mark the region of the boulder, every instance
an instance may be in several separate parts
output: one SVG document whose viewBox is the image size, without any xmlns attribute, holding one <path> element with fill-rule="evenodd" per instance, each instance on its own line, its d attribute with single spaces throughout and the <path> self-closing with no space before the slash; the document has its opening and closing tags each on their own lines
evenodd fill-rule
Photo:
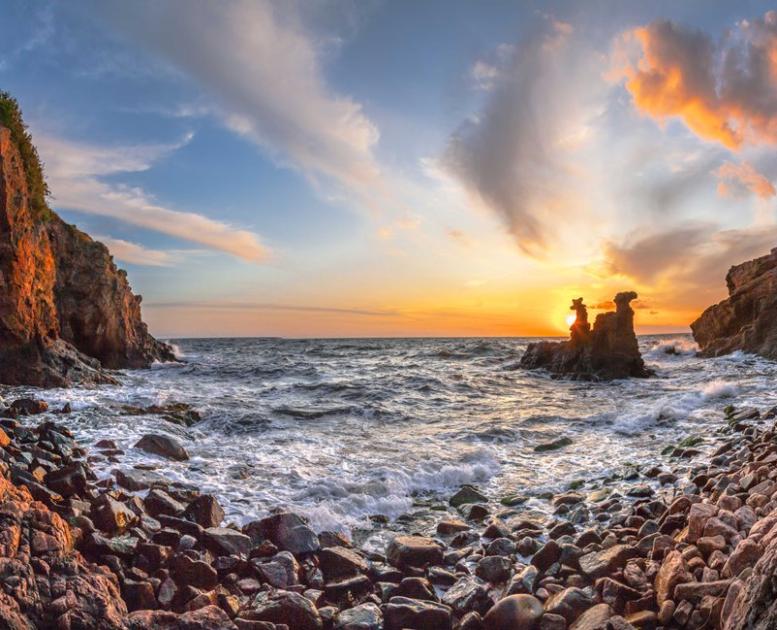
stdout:
<svg viewBox="0 0 777 630">
<path fill-rule="evenodd" d="M 392 597 L 385 608 L 384 617 L 384 630 L 402 630 L 406 629 L 423 630 L 450 630 L 452 626 L 452 617 L 450 608 L 446 605 L 433 602 L 400 597 Z"/>
<path fill-rule="evenodd" d="M 299 515 L 289 512 L 282 512 L 248 524 L 244 527 L 244 531 L 256 545 L 264 540 L 269 540 L 280 549 L 289 551 L 296 555 L 312 553 L 320 549 L 320 542 L 315 533 Z"/>
<path fill-rule="evenodd" d="M 441 564 L 443 560 L 443 550 L 440 544 L 432 539 L 418 536 L 396 536 L 389 544 L 387 550 L 387 558 L 392 565 L 399 567 L 421 567 L 431 564 Z"/>
<path fill-rule="evenodd" d="M 182 445 L 175 439 L 169 436 L 156 434 L 145 434 L 133 447 L 165 458 L 180 461 L 184 461 L 189 459 L 189 455 Z"/>
<path fill-rule="evenodd" d="M 652 374 L 642 360 L 633 326 L 634 312 L 629 304 L 638 296 L 633 292 L 617 293 L 614 299 L 616 311 L 598 314 L 592 330 L 588 322 L 587 308 L 582 302 L 582 298 L 574 299 L 571 309 L 576 312 L 576 318 L 570 329 L 570 340 L 562 342 L 538 342 L 529 344 L 520 361 L 520 367 L 527 369 L 545 369 L 555 375 L 587 380 L 609 380 L 630 377 L 646 377 Z"/>
<path fill-rule="evenodd" d="M 489 630 L 514 630 L 518 628 L 522 630 L 534 630 L 538 628 L 540 620 L 544 612 L 542 603 L 536 598 L 530 595 L 520 594 L 508 596 L 500 600 L 489 610 L 484 619 L 484 629 Z"/>
<path fill-rule="evenodd" d="M 285 624 L 290 628 L 298 630 L 321 630 L 323 626 L 322 619 L 315 605 L 303 596 L 296 593 L 283 590 L 267 591 L 258 593 L 251 604 L 251 610 L 247 613 L 241 611 L 241 615 L 254 620 L 270 622 L 276 624 Z"/>
<path fill-rule="evenodd" d="M 204 528 L 210 528 L 219 527 L 224 519 L 225 515 L 224 511 L 215 497 L 211 495 L 204 494 L 199 496 L 189 503 L 184 513 L 185 517 L 199 524 Z"/>
</svg>

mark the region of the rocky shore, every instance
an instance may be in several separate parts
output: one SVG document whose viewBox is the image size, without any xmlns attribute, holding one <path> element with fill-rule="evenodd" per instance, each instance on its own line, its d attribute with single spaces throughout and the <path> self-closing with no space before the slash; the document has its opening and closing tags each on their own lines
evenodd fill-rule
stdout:
<svg viewBox="0 0 777 630">
<path fill-rule="evenodd" d="M 450 511 L 437 523 L 435 532 L 406 530 L 394 537 L 383 552 L 365 552 L 337 532 L 315 533 L 300 515 L 280 510 L 240 528 L 225 521 L 218 499 L 177 483 L 148 468 L 115 469 L 111 477 L 99 480 L 91 466 L 99 461 L 120 463 L 123 453 L 109 439 L 96 443 L 90 453 L 76 442 L 66 427 L 69 409 L 50 410 L 44 401 L 21 399 L 0 410 L 0 626 L 15 629 L 40 628 L 374 630 L 502 629 L 575 630 L 650 628 L 773 628 L 777 619 L 777 450 L 777 410 L 725 408 L 714 441 L 692 436 L 666 452 L 666 468 L 634 469 L 618 481 L 577 483 L 568 492 L 544 497 L 553 516 L 541 519 L 516 496 L 496 504 L 471 486 L 463 486 L 450 500 Z M 189 457 L 184 448 L 168 436 L 147 435 L 133 447 L 175 460 Z M 186 425 L 197 420 L 195 412 L 181 405 L 158 411 Z M 690 463 L 705 458 L 699 447 L 702 440 L 713 451 L 703 465 Z"/>
</svg>

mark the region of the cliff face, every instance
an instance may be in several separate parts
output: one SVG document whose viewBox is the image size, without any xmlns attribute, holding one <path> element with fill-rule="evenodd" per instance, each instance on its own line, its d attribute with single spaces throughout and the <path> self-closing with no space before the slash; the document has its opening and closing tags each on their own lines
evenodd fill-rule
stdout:
<svg viewBox="0 0 777 630">
<path fill-rule="evenodd" d="M 592 330 L 588 322 L 587 310 L 581 299 L 574 300 L 571 309 L 576 311 L 576 319 L 570 329 L 570 340 L 563 342 L 539 342 L 530 344 L 521 359 L 520 367 L 528 369 L 546 369 L 556 375 L 563 375 L 578 379 L 591 380 L 607 380 L 631 377 L 648 377 L 652 372 L 646 368 L 640 354 L 637 340 L 633 327 L 633 312 L 629 303 L 638 296 L 633 292 L 625 292 L 615 295 L 616 311 L 597 315 Z"/>
<path fill-rule="evenodd" d="M 729 294 L 728 298 L 706 309 L 698 319 L 691 324 L 692 332 L 703 356 L 718 356 L 738 350 L 755 353 L 771 359 L 777 359 L 777 247 L 767 255 L 732 267 L 726 277 Z"/>
<path fill-rule="evenodd" d="M 124 272 L 117 269 L 107 249 L 51 213 L 41 216 L 32 211 L 23 162 L 10 131 L 0 126 L 0 382 L 10 384 L 29 384 L 43 386 L 63 386 L 78 382 L 112 382 L 112 378 L 100 371 L 100 362 L 107 368 L 142 367 L 157 359 L 173 360 L 170 348 L 150 337 L 140 316 L 140 298 L 132 294 Z"/>
</svg>

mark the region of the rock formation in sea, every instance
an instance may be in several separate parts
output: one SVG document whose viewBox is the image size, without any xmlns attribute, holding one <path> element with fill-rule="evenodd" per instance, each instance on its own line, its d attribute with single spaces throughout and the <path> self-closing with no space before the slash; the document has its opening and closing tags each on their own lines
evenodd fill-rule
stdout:
<svg viewBox="0 0 777 630">
<path fill-rule="evenodd" d="M 698 344 L 702 355 L 708 357 L 724 355 L 737 350 L 759 354 L 770 359 L 777 359 L 777 247 L 768 254 L 732 267 L 726 277 L 729 297 L 715 305 L 708 307 L 691 326 L 694 338 Z"/>
<path fill-rule="evenodd" d="M 630 377 L 648 377 L 651 373 L 642 360 L 633 326 L 634 313 L 629 303 L 638 297 L 635 292 L 620 292 L 613 298 L 617 310 L 597 315 L 592 330 L 588 320 L 587 308 L 581 298 L 573 300 L 570 310 L 575 310 L 576 318 L 570 329 L 570 340 L 562 342 L 539 342 L 530 344 L 521 359 L 520 367 L 528 369 L 545 369 L 556 375 L 562 375 L 584 380 L 608 380 Z"/>
<path fill-rule="evenodd" d="M 155 360 L 174 360 L 171 348 L 150 336 L 140 313 L 141 298 L 132 293 L 125 272 L 117 268 L 107 248 L 73 226 L 67 224 L 46 205 L 41 167 L 14 100 L 0 92 L 0 383 L 46 386 L 66 386 L 74 383 L 114 381 L 101 368 L 143 367 Z"/>
</svg>

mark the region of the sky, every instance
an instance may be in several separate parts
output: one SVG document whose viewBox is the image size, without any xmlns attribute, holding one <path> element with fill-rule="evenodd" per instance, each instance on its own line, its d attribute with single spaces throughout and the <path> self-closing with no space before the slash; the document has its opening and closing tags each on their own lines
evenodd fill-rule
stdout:
<svg viewBox="0 0 777 630">
<path fill-rule="evenodd" d="M 725 274 L 731 265 L 766 253 L 777 244 L 777 11 L 760 1 L 645 1 L 291 0 L 40 1 L 0 0 L 0 88 L 17 97 L 45 166 L 53 207 L 67 220 L 106 244 L 143 300 L 143 314 L 152 332 L 162 338 L 213 336 L 481 336 L 564 335 L 570 299 L 583 295 L 593 314 L 609 309 L 615 292 L 635 289 L 637 332 L 684 332 L 704 308 L 726 297 Z"/>
</svg>

